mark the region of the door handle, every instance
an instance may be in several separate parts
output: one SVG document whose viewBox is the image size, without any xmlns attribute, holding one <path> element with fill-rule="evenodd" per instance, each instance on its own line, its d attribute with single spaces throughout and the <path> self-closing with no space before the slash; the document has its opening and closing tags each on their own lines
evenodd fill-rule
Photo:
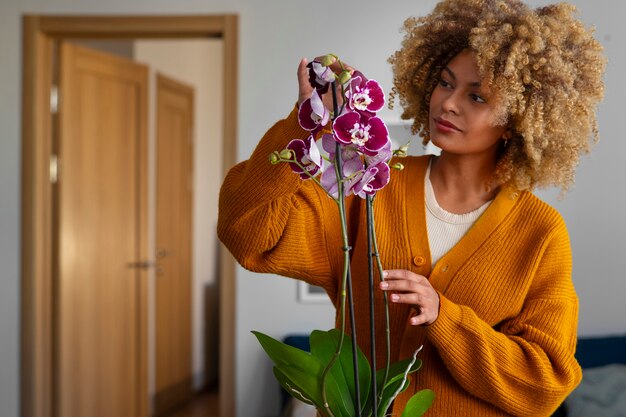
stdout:
<svg viewBox="0 0 626 417">
<path fill-rule="evenodd" d="M 150 261 L 146 260 L 146 261 L 131 262 L 127 263 L 127 267 L 129 268 L 140 269 L 148 269 L 156 266 L 156 264 L 154 261 Z"/>
</svg>

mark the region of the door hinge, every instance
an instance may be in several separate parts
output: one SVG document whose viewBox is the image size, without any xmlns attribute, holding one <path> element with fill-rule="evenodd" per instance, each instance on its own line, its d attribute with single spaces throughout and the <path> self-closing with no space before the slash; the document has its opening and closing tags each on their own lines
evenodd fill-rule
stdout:
<svg viewBox="0 0 626 417">
<path fill-rule="evenodd" d="M 50 182 L 53 184 L 57 183 L 58 179 L 58 157 L 54 154 L 50 156 L 49 172 L 50 178 Z"/>
<path fill-rule="evenodd" d="M 58 86 L 54 85 L 51 86 L 50 95 L 50 105 L 51 113 L 53 114 L 57 114 L 58 110 L 59 100 L 59 95 Z"/>
</svg>

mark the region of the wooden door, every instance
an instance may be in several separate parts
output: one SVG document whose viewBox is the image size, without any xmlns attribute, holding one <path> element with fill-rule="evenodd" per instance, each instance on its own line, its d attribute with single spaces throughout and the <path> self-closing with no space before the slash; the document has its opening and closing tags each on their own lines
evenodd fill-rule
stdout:
<svg viewBox="0 0 626 417">
<path fill-rule="evenodd" d="M 56 228 L 55 279 L 55 320 L 54 415 L 61 417 L 147 417 L 146 270 L 141 268 L 146 258 L 146 148 L 147 68 L 131 61 L 63 42 L 60 46 L 59 65 L 59 121 L 56 148 L 59 175 L 54 192 Z"/>
<path fill-rule="evenodd" d="M 157 416 L 164 415 L 172 409 L 189 400 L 192 394 L 192 335 L 191 331 L 192 311 L 192 238 L 193 132 L 193 88 L 158 74 L 157 79 L 157 176 L 156 243 L 157 253 L 156 306 L 156 389 L 155 407 Z"/>
</svg>

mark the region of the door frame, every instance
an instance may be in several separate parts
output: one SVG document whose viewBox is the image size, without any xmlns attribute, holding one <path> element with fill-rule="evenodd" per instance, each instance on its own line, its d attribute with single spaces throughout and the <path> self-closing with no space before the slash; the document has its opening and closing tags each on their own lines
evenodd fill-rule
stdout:
<svg viewBox="0 0 626 417">
<path fill-rule="evenodd" d="M 21 262 L 21 367 L 20 393 L 22 417 L 52 417 L 54 363 L 53 336 L 54 322 L 52 273 L 53 269 L 53 231 L 50 171 L 50 157 L 52 153 L 52 131 L 50 97 L 52 83 L 54 42 L 63 39 L 90 38 L 106 39 L 163 38 L 218 38 L 224 41 L 223 148 L 224 174 L 236 162 L 238 74 L 238 16 L 234 14 L 217 15 L 163 16 L 25 15 L 22 22 L 22 127 Z M 218 260 L 220 287 L 220 326 L 219 404 L 221 417 L 235 416 L 234 354 L 235 350 L 235 274 L 236 264 L 232 256 L 221 246 Z M 143 335 L 144 357 L 138 359 L 147 365 L 147 340 Z M 146 417 L 148 400 L 147 380 L 141 388 L 145 394 Z M 147 236 L 143 236 L 142 247 L 147 248 Z"/>
</svg>

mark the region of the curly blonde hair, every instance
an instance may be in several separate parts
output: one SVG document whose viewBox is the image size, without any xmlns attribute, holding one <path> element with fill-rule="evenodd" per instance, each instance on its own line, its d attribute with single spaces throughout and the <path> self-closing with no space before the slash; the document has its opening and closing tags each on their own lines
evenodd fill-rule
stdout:
<svg viewBox="0 0 626 417">
<path fill-rule="evenodd" d="M 602 78 L 606 64 L 602 46 L 593 37 L 593 30 L 585 27 L 575 16 L 575 6 L 564 3 L 533 9 L 518 0 L 443 0 L 425 17 L 407 19 L 404 23 L 405 36 L 401 48 L 389 58 L 394 75 L 391 103 L 396 95 L 403 107 L 402 119 L 413 119 L 412 132 L 423 137 L 424 145 L 429 142 L 429 102 L 442 70 L 454 56 L 467 48 L 474 52 L 483 83 L 491 88 L 497 109 L 493 124 L 508 125 L 513 137 L 500 147 L 494 179 L 497 184 L 510 184 L 520 190 L 531 190 L 536 187 L 556 186 L 565 191 L 573 184 L 575 171 L 580 155 L 589 152 L 592 144 L 599 140 L 595 110 L 603 95 L 604 86 Z"/>
</svg>

